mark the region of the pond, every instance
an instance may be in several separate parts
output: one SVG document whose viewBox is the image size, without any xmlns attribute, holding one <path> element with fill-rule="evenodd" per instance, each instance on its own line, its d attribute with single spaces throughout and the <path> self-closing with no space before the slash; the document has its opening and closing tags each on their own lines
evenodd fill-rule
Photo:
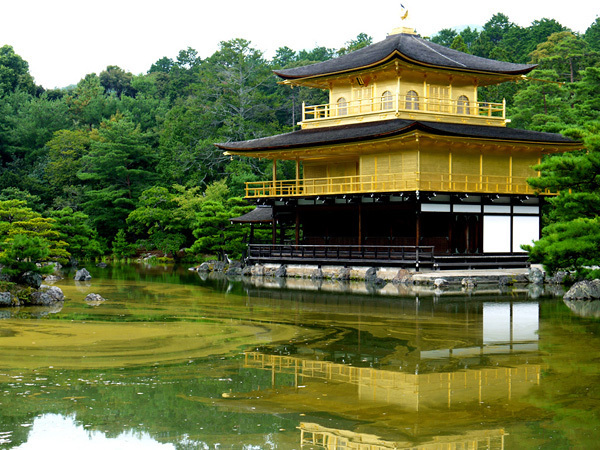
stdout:
<svg viewBox="0 0 600 450">
<path fill-rule="evenodd" d="M 71 275 L 56 283 L 68 298 L 60 308 L 0 310 L 0 448 L 47 448 L 50 442 L 61 443 L 61 448 L 271 449 L 506 448 L 597 448 L 600 437 L 600 318 L 591 305 L 565 304 L 559 292 L 551 293 L 517 288 L 448 292 L 387 287 L 380 294 L 362 284 L 313 283 L 305 280 L 245 280 L 214 276 L 201 276 L 181 266 L 131 266 L 87 267 L 94 278 L 88 283 L 74 282 Z M 92 291 L 108 300 L 90 305 L 83 300 Z"/>
</svg>

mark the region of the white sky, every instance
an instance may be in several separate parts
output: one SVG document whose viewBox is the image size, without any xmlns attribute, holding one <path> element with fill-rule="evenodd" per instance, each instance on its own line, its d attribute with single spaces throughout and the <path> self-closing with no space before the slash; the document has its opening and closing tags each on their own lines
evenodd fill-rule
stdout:
<svg viewBox="0 0 600 450">
<path fill-rule="evenodd" d="M 216 52 L 220 41 L 241 38 L 251 41 L 253 47 L 263 52 L 270 59 L 278 47 L 285 46 L 298 50 L 323 46 L 336 49 L 363 32 L 373 37 L 375 42 L 382 40 L 396 26 L 412 26 L 423 36 L 433 35 L 443 28 L 484 25 L 496 12 L 506 14 L 512 22 L 525 27 L 542 18 L 554 19 L 576 32 L 584 33 L 600 13 L 600 3 L 596 0 L 504 0 L 500 2 L 487 0 L 308 0 L 292 2 L 269 0 L 100 0 L 0 0 L 0 45 L 12 45 L 16 53 L 27 61 L 35 81 L 46 88 L 62 87 L 76 83 L 88 73 L 98 73 L 110 65 L 116 65 L 135 74 L 146 73 L 152 64 L 164 56 L 175 58 L 180 50 L 193 47 L 203 59 Z M 402 23 L 400 19 L 401 3 L 409 10 L 409 20 Z"/>
</svg>

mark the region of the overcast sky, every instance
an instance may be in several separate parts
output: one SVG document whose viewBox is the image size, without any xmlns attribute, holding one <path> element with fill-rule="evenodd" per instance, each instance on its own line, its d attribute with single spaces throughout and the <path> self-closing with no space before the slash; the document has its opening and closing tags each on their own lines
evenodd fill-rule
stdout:
<svg viewBox="0 0 600 450">
<path fill-rule="evenodd" d="M 542 18 L 554 19 L 576 32 L 583 33 L 600 14 L 600 2 L 596 0 L 504 0 L 500 2 L 485 0 L 359 0 L 308 0 L 292 2 L 269 0 L 240 1 L 236 0 L 207 1 L 195 0 L 0 0 L 2 15 L 0 23 L 0 46 L 11 45 L 18 54 L 27 61 L 36 83 L 48 88 L 61 87 L 76 83 L 88 73 L 98 73 L 110 65 L 116 65 L 135 74 L 146 73 L 152 63 L 164 56 L 175 58 L 181 49 L 195 48 L 203 59 L 218 50 L 219 42 L 237 38 L 247 39 L 270 59 L 278 47 L 285 46 L 298 50 L 323 46 L 336 49 L 363 31 L 379 42 L 396 26 L 412 26 L 423 36 L 431 36 L 443 28 L 484 25 L 496 12 L 506 14 L 512 22 L 525 27 Z M 403 23 L 400 19 L 401 3 L 409 10 L 409 19 Z"/>
</svg>

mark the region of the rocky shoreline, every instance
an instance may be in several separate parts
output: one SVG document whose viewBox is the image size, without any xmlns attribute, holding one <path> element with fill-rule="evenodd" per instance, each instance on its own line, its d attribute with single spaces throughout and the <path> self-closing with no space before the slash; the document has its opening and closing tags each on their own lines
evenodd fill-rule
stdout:
<svg viewBox="0 0 600 450">
<path fill-rule="evenodd" d="M 42 283 L 46 282 L 49 283 L 63 279 L 60 271 L 61 266 L 55 263 L 55 269 L 53 273 L 44 277 L 42 275 L 33 273 L 27 273 L 20 279 L 25 280 L 26 284 L 14 284 L 3 291 L 0 291 L 0 307 L 42 306 L 46 307 L 61 304 L 65 299 L 64 292 L 58 287 Z M 87 269 L 83 268 L 76 271 L 74 278 L 75 281 L 88 281 L 92 278 Z M 3 281 L 8 281 L 10 286 L 10 278 L 5 277 Z"/>
<path fill-rule="evenodd" d="M 222 261 L 210 261 L 189 269 L 201 273 L 217 272 L 232 276 L 252 277 L 297 278 L 317 280 L 362 281 L 372 284 L 384 286 L 390 283 L 396 285 L 431 285 L 435 287 L 455 286 L 472 287 L 483 284 L 488 285 L 510 286 L 515 284 L 558 285 L 563 284 L 567 274 L 562 272 L 549 277 L 540 266 L 533 266 L 528 269 L 491 269 L 469 270 L 415 271 L 402 268 L 352 267 L 334 266 L 258 264 L 245 266 L 238 262 L 229 264 Z"/>
</svg>

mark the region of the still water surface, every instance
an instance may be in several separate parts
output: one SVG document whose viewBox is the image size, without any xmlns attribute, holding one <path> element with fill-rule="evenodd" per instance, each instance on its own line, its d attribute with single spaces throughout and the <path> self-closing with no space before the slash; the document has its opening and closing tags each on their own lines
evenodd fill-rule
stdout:
<svg viewBox="0 0 600 450">
<path fill-rule="evenodd" d="M 94 278 L 88 283 L 76 283 L 70 277 L 58 283 L 68 299 L 61 308 L 0 310 L 0 448 L 36 449 L 59 443 L 61 449 L 214 449 L 294 449 L 489 448 L 493 449 L 564 448 L 598 448 L 600 440 L 600 320 L 592 305 L 564 304 L 560 295 L 517 289 L 504 292 L 480 289 L 474 293 L 413 292 L 399 289 L 380 296 L 360 285 L 320 286 L 289 280 L 287 287 L 214 277 L 203 278 L 182 268 L 125 266 L 90 270 Z M 94 291 L 108 300 L 100 304 L 86 304 L 84 297 Z"/>
</svg>

